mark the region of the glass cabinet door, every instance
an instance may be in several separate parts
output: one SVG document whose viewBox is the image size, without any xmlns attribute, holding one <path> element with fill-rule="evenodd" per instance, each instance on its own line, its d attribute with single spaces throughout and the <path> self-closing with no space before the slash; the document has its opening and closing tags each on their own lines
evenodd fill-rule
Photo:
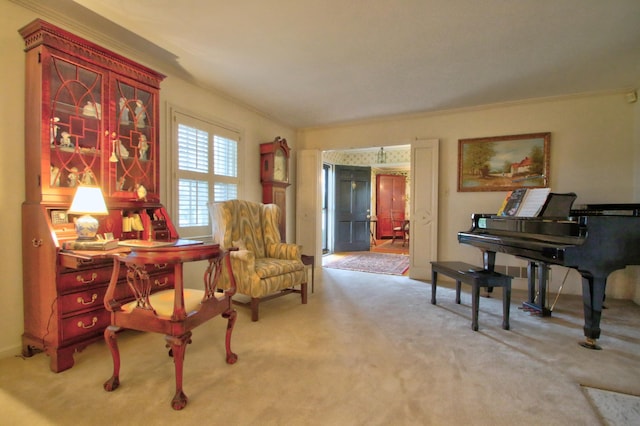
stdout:
<svg viewBox="0 0 640 426">
<path fill-rule="evenodd" d="M 103 115 L 103 93 L 104 77 L 103 73 L 79 64 L 52 55 L 48 61 L 43 61 L 44 74 L 43 118 L 47 135 L 43 135 L 45 145 L 43 152 L 49 152 L 48 170 L 43 163 L 42 180 L 43 192 L 62 194 L 73 194 L 73 188 L 81 184 L 94 185 L 102 185 L 102 165 L 101 156 L 104 138 Z"/>
<path fill-rule="evenodd" d="M 157 198 L 158 190 L 157 150 L 158 146 L 157 134 L 158 128 L 157 118 L 158 98 L 158 91 L 121 78 L 115 78 L 112 82 L 112 98 L 115 105 L 115 121 L 109 125 L 111 129 L 115 129 L 110 135 L 109 162 L 109 194 L 113 197 L 128 199 L 135 198 L 144 200 Z"/>
</svg>

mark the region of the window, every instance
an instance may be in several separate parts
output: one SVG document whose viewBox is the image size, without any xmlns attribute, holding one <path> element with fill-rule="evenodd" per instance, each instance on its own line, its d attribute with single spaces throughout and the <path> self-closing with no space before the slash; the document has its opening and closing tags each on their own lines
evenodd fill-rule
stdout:
<svg viewBox="0 0 640 426">
<path fill-rule="evenodd" d="M 208 207 L 209 201 L 218 202 L 238 198 L 239 190 L 239 132 L 174 111 L 172 118 L 176 159 L 174 160 L 175 180 L 172 184 L 175 189 L 173 200 L 175 214 L 173 218 L 181 237 L 207 236 L 211 234 Z"/>
</svg>

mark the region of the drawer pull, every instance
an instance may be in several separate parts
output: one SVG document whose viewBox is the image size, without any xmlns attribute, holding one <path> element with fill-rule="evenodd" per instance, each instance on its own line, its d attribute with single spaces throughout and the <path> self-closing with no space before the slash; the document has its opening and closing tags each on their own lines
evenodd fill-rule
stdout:
<svg viewBox="0 0 640 426">
<path fill-rule="evenodd" d="M 169 266 L 168 265 L 167 263 L 162 263 L 164 264 L 154 264 L 154 266 L 158 269 L 165 269 Z"/>
<path fill-rule="evenodd" d="M 169 282 L 169 281 L 168 277 L 165 277 L 163 281 L 156 279 L 155 280 L 154 284 L 159 287 L 161 287 L 166 286 Z"/>
<path fill-rule="evenodd" d="M 92 319 L 92 323 L 90 325 L 86 325 L 81 321 L 80 320 L 77 324 L 78 328 L 89 329 L 93 327 L 97 324 L 98 320 L 98 318 L 94 316 Z"/>
<path fill-rule="evenodd" d="M 82 275 L 77 275 L 76 278 L 77 281 L 84 284 L 89 284 L 93 282 L 97 279 L 98 274 L 94 272 L 94 273 L 91 274 L 91 279 L 87 281 L 86 281 Z"/>
<path fill-rule="evenodd" d="M 94 303 L 97 300 L 98 296 L 95 292 L 93 295 L 92 293 L 91 300 L 89 301 L 85 301 L 83 297 L 81 297 L 81 296 L 77 298 L 77 303 L 84 305 L 90 305 Z"/>
</svg>

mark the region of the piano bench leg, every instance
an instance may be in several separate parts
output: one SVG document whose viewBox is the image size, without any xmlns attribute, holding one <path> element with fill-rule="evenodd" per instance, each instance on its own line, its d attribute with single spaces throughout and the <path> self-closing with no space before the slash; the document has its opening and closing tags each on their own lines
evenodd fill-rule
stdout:
<svg viewBox="0 0 640 426">
<path fill-rule="evenodd" d="M 432 271 L 432 287 L 431 304 L 435 305 L 436 303 L 436 299 L 437 279 L 437 272 L 433 270 Z"/>
<path fill-rule="evenodd" d="M 479 301 L 480 287 L 476 282 L 472 286 L 472 324 L 471 326 L 473 331 L 478 331 L 478 320 L 479 312 L 478 314 L 479 306 Z"/>
<path fill-rule="evenodd" d="M 503 321 L 502 328 L 506 330 L 510 329 L 509 319 L 510 311 L 511 289 L 511 285 L 507 285 L 503 287 Z"/>
</svg>

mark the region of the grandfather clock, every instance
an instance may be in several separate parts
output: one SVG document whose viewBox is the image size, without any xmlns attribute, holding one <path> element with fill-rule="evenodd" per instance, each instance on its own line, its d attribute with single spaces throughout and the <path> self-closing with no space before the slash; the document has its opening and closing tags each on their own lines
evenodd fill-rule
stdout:
<svg viewBox="0 0 640 426">
<path fill-rule="evenodd" d="M 279 226 L 282 242 L 286 242 L 286 188 L 290 185 L 289 180 L 289 164 L 290 148 L 288 147 L 286 139 L 278 137 L 272 142 L 260 144 L 261 164 L 260 175 L 263 188 L 263 203 L 267 204 L 270 203 L 276 204 L 281 209 L 281 220 Z"/>
</svg>

